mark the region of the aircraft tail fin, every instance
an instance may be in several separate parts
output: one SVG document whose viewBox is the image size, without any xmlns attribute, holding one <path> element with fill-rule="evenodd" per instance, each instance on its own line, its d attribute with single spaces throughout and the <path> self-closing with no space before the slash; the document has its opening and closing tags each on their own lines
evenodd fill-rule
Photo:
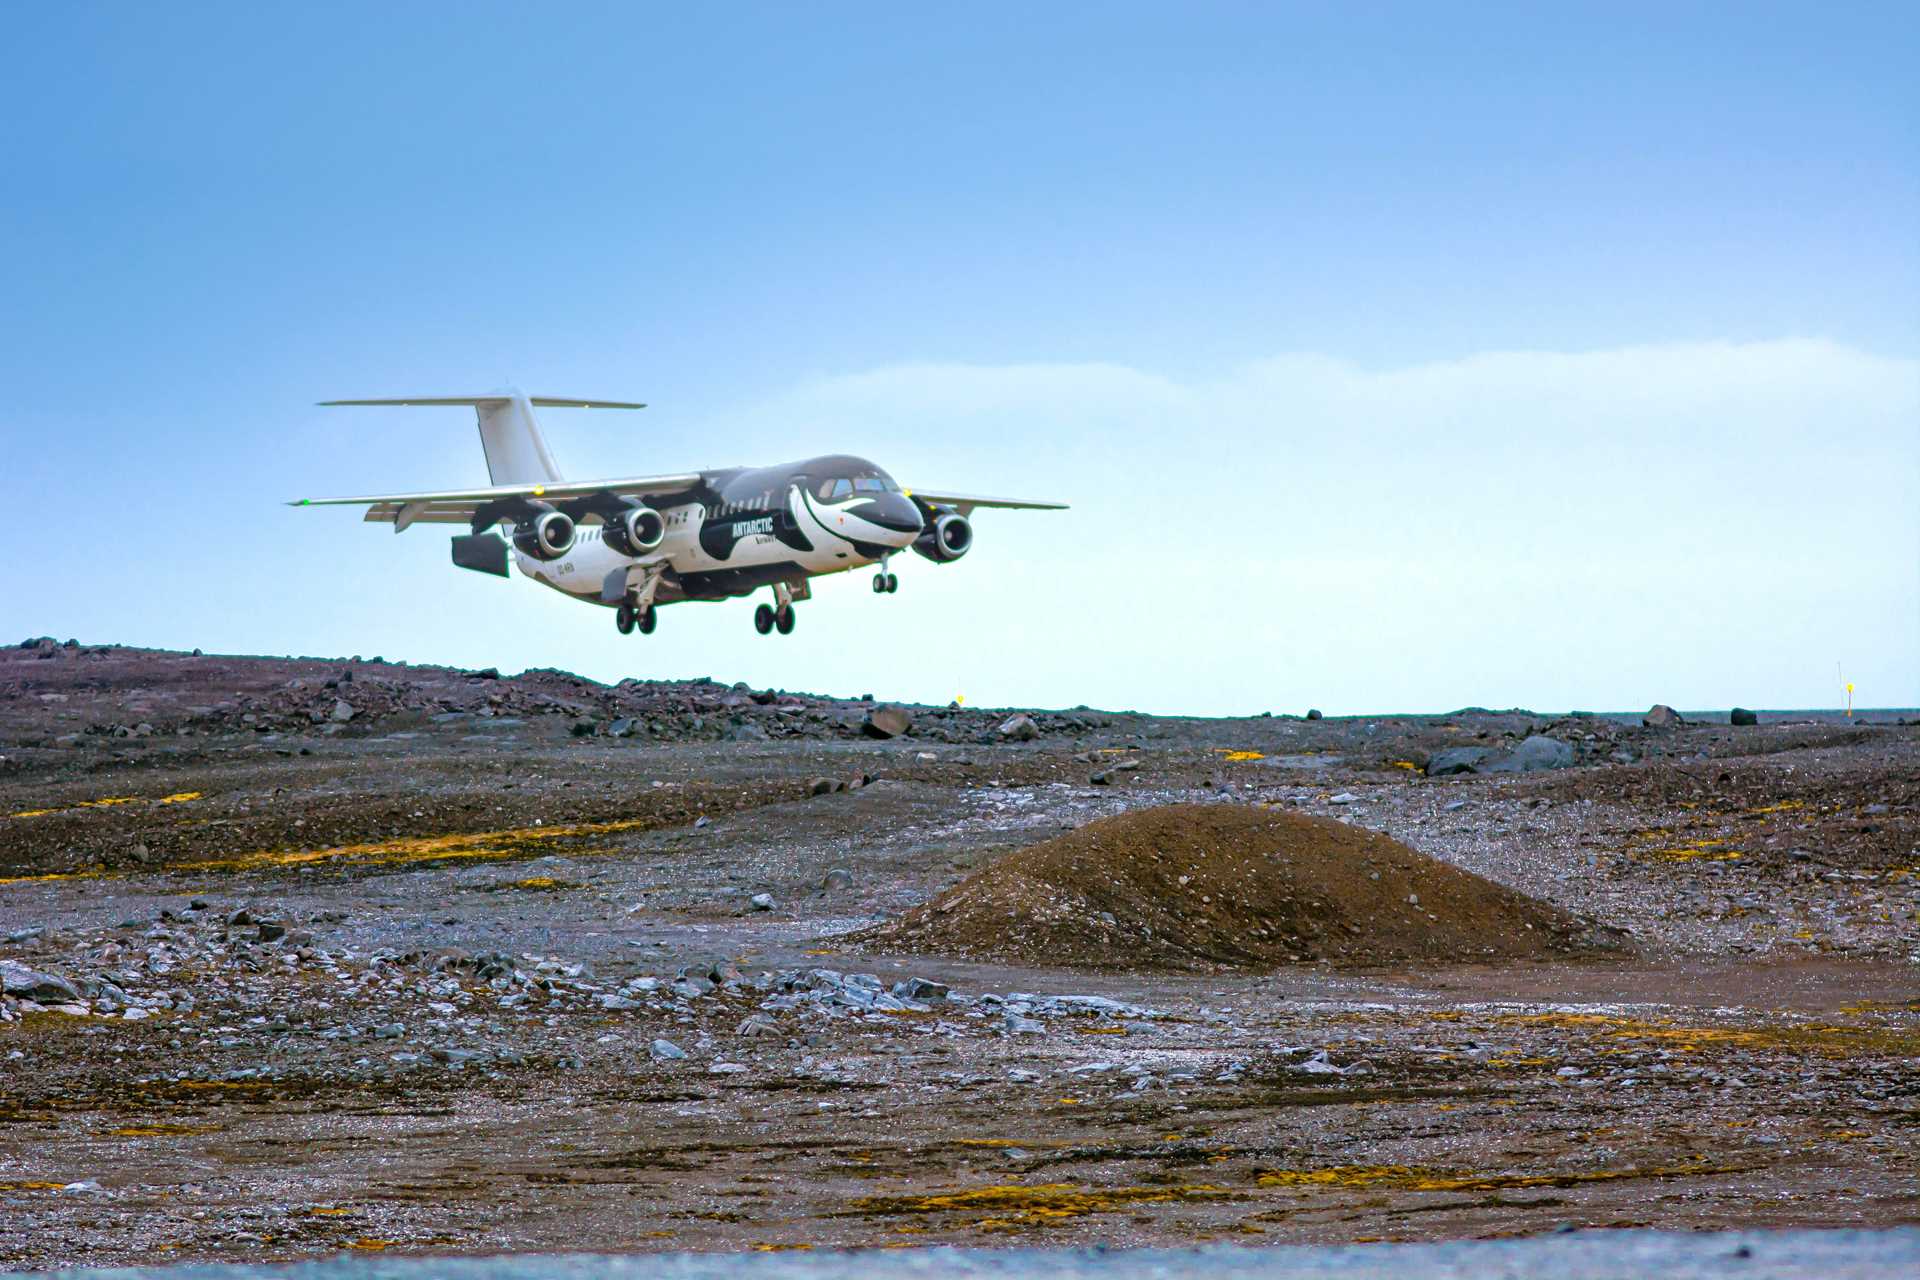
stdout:
<svg viewBox="0 0 1920 1280">
<path fill-rule="evenodd" d="M 636 409 L 645 407 L 639 403 L 546 396 L 529 396 L 516 390 L 504 390 L 485 395 L 341 400 L 321 402 L 324 406 L 470 406 L 476 409 L 479 432 L 492 484 L 503 485 L 558 481 L 562 479 L 534 416 L 533 407 L 603 408 Z"/>
</svg>

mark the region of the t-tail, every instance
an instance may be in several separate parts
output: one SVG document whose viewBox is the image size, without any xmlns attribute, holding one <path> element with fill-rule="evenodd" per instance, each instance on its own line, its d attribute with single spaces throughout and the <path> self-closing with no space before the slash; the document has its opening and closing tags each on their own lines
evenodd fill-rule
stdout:
<svg viewBox="0 0 1920 1280">
<path fill-rule="evenodd" d="M 496 485 L 517 485 L 556 482 L 563 480 L 532 411 L 536 407 L 641 409 L 640 403 L 529 395 L 510 389 L 477 396 L 437 396 L 409 398 L 335 400 L 320 403 L 326 406 L 395 406 L 418 407 L 469 406 L 476 408 L 478 428 L 491 482 Z"/>
</svg>

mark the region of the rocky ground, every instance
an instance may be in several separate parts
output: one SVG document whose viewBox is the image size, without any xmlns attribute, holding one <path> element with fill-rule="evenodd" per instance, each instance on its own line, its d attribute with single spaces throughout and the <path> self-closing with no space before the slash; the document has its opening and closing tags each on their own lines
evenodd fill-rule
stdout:
<svg viewBox="0 0 1920 1280">
<path fill-rule="evenodd" d="M 1759 716 L 1756 725 L 1471 710 L 1439 717 L 1180 719 L 1088 711 L 1015 713 L 886 706 L 706 683 L 601 685 L 548 671 L 514 677 L 358 661 L 240 659 L 33 642 L 0 656 L 0 1264 L 22 1269 L 174 1259 L 267 1260 L 353 1249 L 440 1252 L 1431 1239 L 1626 1225 L 1753 1227 L 1913 1224 L 1920 1211 L 1920 726 L 1907 717 Z M 1346 961 L 1195 974 L 997 964 L 860 949 L 847 936 L 900 916 L 1001 857 L 1106 816 L 1173 802 L 1253 805 L 1362 826 L 1581 918 L 1620 944 L 1602 956 L 1411 968 Z"/>
</svg>

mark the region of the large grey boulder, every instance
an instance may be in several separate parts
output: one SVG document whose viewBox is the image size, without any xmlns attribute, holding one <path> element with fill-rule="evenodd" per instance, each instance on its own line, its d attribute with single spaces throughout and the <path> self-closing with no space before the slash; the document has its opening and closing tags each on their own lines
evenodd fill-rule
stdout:
<svg viewBox="0 0 1920 1280">
<path fill-rule="evenodd" d="M 1685 723 L 1684 719 L 1671 707 L 1664 704 L 1656 704 L 1643 716 L 1642 723 L 1644 727 L 1663 729 L 1679 727 Z"/>
<path fill-rule="evenodd" d="M 1447 749 L 1434 753 L 1429 759 L 1424 773 L 1431 777 L 1480 772 L 1485 763 L 1496 754 L 1490 749 L 1481 747 L 1460 747 Z"/>
<path fill-rule="evenodd" d="M 1734 726 L 1756 726 L 1758 722 L 1757 712 L 1744 708 L 1736 707 L 1731 709 L 1730 716 L 1730 724 Z"/>
<path fill-rule="evenodd" d="M 1570 744 L 1539 735 L 1526 738 L 1512 753 L 1480 770 L 1487 773 L 1518 773 L 1558 769 L 1572 766 L 1576 760 L 1574 749 Z"/>
<path fill-rule="evenodd" d="M 0 961 L 0 988 L 5 995 L 46 1004 L 64 1004 L 77 1002 L 82 998 L 79 990 L 72 982 L 56 975 L 34 970 L 12 961 Z"/>
</svg>

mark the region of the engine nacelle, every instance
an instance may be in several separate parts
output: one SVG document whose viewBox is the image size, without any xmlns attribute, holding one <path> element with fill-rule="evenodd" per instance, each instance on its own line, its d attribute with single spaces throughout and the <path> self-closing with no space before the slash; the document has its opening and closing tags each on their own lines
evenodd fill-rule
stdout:
<svg viewBox="0 0 1920 1280">
<path fill-rule="evenodd" d="M 972 546 L 973 535 L 970 523 L 965 516 L 949 512 L 936 517 L 918 539 L 912 544 L 913 550 L 924 557 L 937 562 L 951 562 L 962 558 Z"/>
<path fill-rule="evenodd" d="M 523 553 L 538 560 L 551 561 L 567 554 L 574 546 L 576 535 L 575 521 L 563 512 L 547 511 L 532 519 L 516 524 L 513 535 L 513 544 Z"/>
<path fill-rule="evenodd" d="M 659 512 L 643 505 L 624 510 L 617 518 L 607 520 L 603 537 L 606 544 L 618 553 L 631 557 L 638 557 L 655 551 L 665 539 L 666 522 Z"/>
</svg>

